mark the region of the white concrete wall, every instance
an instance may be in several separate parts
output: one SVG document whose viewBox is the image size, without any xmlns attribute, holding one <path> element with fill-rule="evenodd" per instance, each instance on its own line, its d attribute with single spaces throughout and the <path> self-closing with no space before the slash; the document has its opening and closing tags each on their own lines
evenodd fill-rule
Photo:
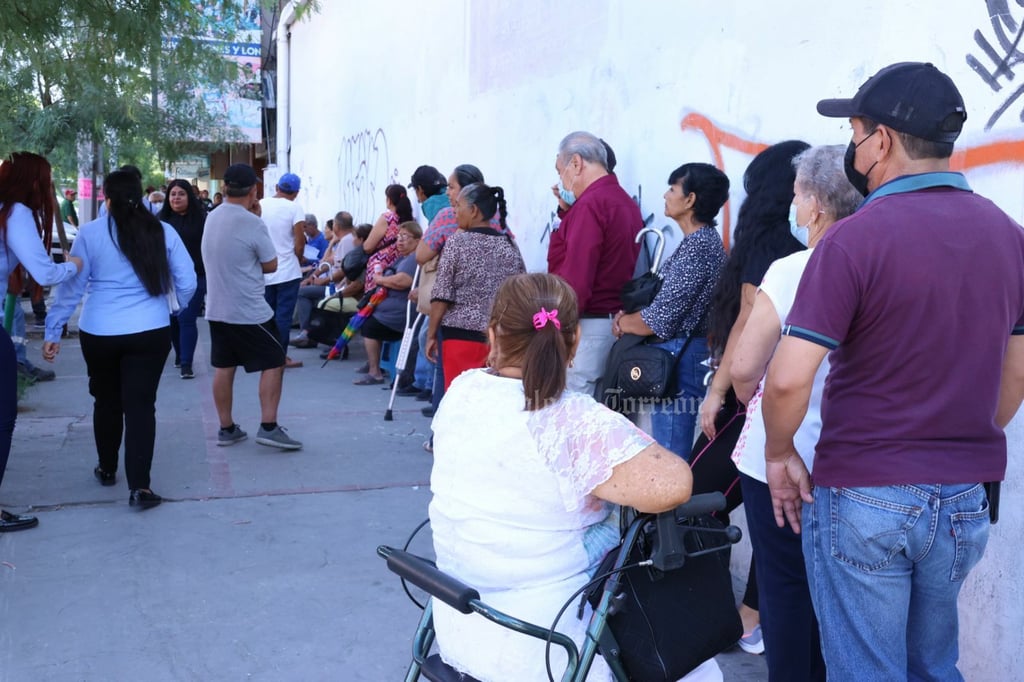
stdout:
<svg viewBox="0 0 1024 682">
<path fill-rule="evenodd" d="M 1024 126 L 1020 123 L 1024 100 L 1014 100 L 1024 73 L 1012 76 L 1016 54 L 993 87 L 982 75 L 998 68 L 978 42 L 987 42 L 1001 59 L 1024 21 L 1024 9 L 1010 1 L 1007 15 L 990 19 L 986 2 L 955 0 L 864 0 L 856 4 L 795 0 L 775 4 L 732 0 L 701 1 L 585 0 L 495 2 L 464 0 L 412 3 L 329 0 L 319 15 L 291 27 L 291 154 L 277 163 L 304 178 L 303 205 L 324 219 L 343 209 L 370 223 L 384 207 L 383 187 L 394 180 L 406 184 L 415 167 L 427 162 L 447 173 L 460 162 L 478 164 L 490 183 L 504 186 L 509 197 L 510 219 L 531 269 L 543 269 L 554 200 L 550 193 L 557 142 L 576 128 L 593 131 L 611 143 L 620 161 L 616 173 L 655 226 L 667 225 L 661 198 L 669 171 L 686 161 L 712 161 L 727 171 L 735 188 L 723 225 L 731 228 L 742 197 L 742 172 L 761 145 L 799 137 L 813 144 L 848 142 L 848 123 L 816 115 L 814 104 L 821 97 L 850 96 L 867 77 L 891 61 L 930 60 L 953 77 L 966 98 L 969 116 L 956 159 L 977 191 L 992 198 L 1020 222 L 1024 216 Z M 1024 631 L 1024 589 L 1017 579 L 1022 529 L 1022 467 L 1015 461 L 1003 490 L 1003 520 L 993 531 L 987 556 L 963 594 L 963 669 L 970 680 L 1003 680 L 1024 677 L 1020 632 Z M 1011 459 L 1021 457 L 1024 429 L 1018 421 L 1009 431 Z"/>
</svg>

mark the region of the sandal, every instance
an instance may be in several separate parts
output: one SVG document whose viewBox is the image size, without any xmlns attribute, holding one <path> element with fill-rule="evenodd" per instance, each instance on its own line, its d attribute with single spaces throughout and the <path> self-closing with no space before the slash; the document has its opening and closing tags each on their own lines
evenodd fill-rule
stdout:
<svg viewBox="0 0 1024 682">
<path fill-rule="evenodd" d="M 371 374 L 367 374 L 360 378 L 353 381 L 353 385 L 372 385 L 383 384 L 385 380 L 383 376 L 379 377 L 375 377 Z"/>
</svg>

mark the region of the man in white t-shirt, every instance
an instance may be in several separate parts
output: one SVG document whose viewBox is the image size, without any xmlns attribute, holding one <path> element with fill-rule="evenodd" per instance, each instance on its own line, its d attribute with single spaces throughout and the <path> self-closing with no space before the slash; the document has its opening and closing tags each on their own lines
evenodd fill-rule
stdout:
<svg viewBox="0 0 1024 682">
<path fill-rule="evenodd" d="M 276 194 L 260 201 L 262 219 L 266 224 L 277 253 L 278 267 L 276 271 L 265 275 L 265 298 L 273 310 L 279 339 L 284 349 L 288 347 L 290 329 L 302 276 L 300 264 L 305 246 L 305 211 L 295 200 L 301 187 L 300 177 L 288 172 L 280 178 L 276 186 Z M 302 362 L 287 358 L 285 368 L 302 367 Z"/>
</svg>

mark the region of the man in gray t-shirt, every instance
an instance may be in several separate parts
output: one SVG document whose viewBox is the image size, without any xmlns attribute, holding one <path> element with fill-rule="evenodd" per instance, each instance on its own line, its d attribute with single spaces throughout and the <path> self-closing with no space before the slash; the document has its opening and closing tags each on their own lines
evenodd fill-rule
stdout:
<svg viewBox="0 0 1024 682">
<path fill-rule="evenodd" d="M 209 323 L 211 340 L 211 363 L 214 368 L 213 396 L 219 419 L 218 445 L 227 446 L 244 440 L 248 435 L 232 420 L 233 380 L 239 364 L 248 372 L 260 371 L 259 393 L 261 408 L 261 422 L 256 439 L 257 443 L 289 450 L 301 448 L 302 444 L 289 436 L 276 420 L 281 394 L 286 353 L 277 336 L 273 310 L 264 298 L 264 274 L 277 270 L 277 253 L 264 222 L 248 210 L 256 201 L 258 179 L 253 169 L 245 164 L 233 164 L 224 174 L 225 200 L 219 210 L 210 214 L 205 225 L 202 243 L 202 256 L 207 278 L 206 317 Z"/>
<path fill-rule="evenodd" d="M 264 296 L 264 265 L 273 261 L 276 267 L 276 250 L 263 221 L 240 204 L 225 201 L 224 210 L 208 215 L 202 242 L 203 261 L 211 266 L 207 273 L 208 285 L 208 298 L 206 306 L 206 319 L 237 324 L 261 324 L 272 318 L 274 313 Z"/>
</svg>

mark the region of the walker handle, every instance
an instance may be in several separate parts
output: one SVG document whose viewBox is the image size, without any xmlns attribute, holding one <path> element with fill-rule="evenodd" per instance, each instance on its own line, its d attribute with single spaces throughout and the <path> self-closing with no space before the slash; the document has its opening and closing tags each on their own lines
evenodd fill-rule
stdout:
<svg viewBox="0 0 1024 682">
<path fill-rule="evenodd" d="M 377 548 L 378 555 L 386 559 L 389 570 L 464 614 L 473 613 L 471 602 L 479 600 L 480 596 L 477 590 L 466 585 L 436 568 L 432 563 L 427 560 L 402 550 L 383 545 Z"/>
</svg>

